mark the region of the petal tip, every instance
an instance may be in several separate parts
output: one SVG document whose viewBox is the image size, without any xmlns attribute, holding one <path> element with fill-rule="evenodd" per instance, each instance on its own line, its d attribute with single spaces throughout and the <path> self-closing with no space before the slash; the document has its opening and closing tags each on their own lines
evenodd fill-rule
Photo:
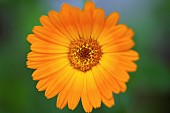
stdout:
<svg viewBox="0 0 170 113">
<path fill-rule="evenodd" d="M 91 11 L 95 9 L 96 7 L 94 2 L 90 1 L 89 1 L 85 3 L 84 10 L 87 11 Z"/>
</svg>

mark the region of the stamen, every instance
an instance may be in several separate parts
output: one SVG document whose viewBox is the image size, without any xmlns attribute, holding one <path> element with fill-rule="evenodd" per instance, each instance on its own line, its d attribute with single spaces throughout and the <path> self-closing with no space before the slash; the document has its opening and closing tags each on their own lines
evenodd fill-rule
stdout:
<svg viewBox="0 0 170 113">
<path fill-rule="evenodd" d="M 92 67 L 97 65 L 102 56 L 101 47 L 96 40 L 90 39 L 78 39 L 80 40 L 72 41 L 70 44 L 68 55 L 68 56 L 70 63 L 75 69 L 85 72 L 92 69 Z"/>
</svg>

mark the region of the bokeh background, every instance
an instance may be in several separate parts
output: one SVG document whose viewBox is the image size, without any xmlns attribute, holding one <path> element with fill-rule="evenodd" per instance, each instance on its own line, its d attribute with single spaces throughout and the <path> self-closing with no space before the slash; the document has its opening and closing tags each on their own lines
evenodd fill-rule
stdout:
<svg viewBox="0 0 170 113">
<path fill-rule="evenodd" d="M 133 28 L 136 34 L 134 38 L 137 45 L 133 48 L 140 53 L 140 59 L 137 63 L 138 65 L 138 70 L 134 73 L 130 73 L 131 77 L 130 81 L 127 84 L 128 90 L 124 93 L 118 95 L 114 95 L 115 99 L 116 105 L 110 109 L 104 106 L 97 110 L 93 110 L 93 113 L 169 113 L 170 89 L 170 18 L 170 0 L 93 0 L 98 7 L 104 8 L 107 15 L 114 11 L 118 11 L 120 13 L 121 17 L 120 23 L 124 23 Z M 30 44 L 26 41 L 26 37 L 35 25 L 40 25 L 39 18 L 42 15 L 47 15 L 48 11 L 53 9 L 58 11 L 62 3 L 66 2 L 78 7 L 82 8 L 85 1 L 81 0 L 0 0 L 0 113 L 84 113 L 81 104 L 73 111 L 68 110 L 67 106 L 64 110 L 60 110 L 55 107 L 56 97 L 47 101 L 44 92 L 38 92 L 36 88 L 36 81 L 33 81 L 31 77 L 32 70 L 26 68 L 26 55 L 30 50 L 29 48 Z"/>
</svg>

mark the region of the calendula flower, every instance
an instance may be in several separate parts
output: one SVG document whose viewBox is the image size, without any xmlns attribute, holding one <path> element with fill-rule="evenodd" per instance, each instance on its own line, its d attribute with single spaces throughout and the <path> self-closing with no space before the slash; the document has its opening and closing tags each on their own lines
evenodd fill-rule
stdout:
<svg viewBox="0 0 170 113">
<path fill-rule="evenodd" d="M 69 109 L 74 110 L 78 104 L 81 98 L 82 105 L 86 113 L 87 112 L 91 112 L 93 108 L 97 108 L 101 107 L 101 103 L 103 103 L 108 107 L 112 107 L 114 104 L 114 99 L 112 93 L 117 94 L 126 90 L 126 83 L 129 79 L 129 75 L 128 72 L 134 72 L 138 66 L 133 62 L 139 59 L 138 53 L 130 49 L 134 46 L 134 42 L 132 38 L 134 34 L 134 32 L 124 24 L 118 24 L 119 15 L 116 11 L 107 17 L 106 18 L 104 11 L 100 8 L 96 8 L 94 2 L 87 2 L 82 10 L 76 7 L 73 7 L 68 4 L 63 4 L 61 9 L 59 12 L 53 11 L 49 12 L 48 16 L 42 16 L 40 19 L 42 26 L 35 26 L 33 29 L 33 34 L 28 35 L 27 40 L 32 44 L 30 48 L 33 51 L 29 53 L 27 57 L 27 67 L 35 70 L 32 75 L 33 80 L 38 80 L 36 88 L 40 91 L 45 91 L 45 95 L 48 99 L 58 95 L 56 105 L 58 108 L 63 109 L 67 104 Z"/>
</svg>

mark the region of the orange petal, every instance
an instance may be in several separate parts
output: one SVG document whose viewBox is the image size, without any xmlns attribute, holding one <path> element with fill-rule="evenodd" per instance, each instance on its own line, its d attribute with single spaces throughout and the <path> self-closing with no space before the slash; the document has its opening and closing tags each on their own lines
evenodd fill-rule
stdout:
<svg viewBox="0 0 170 113">
<path fill-rule="evenodd" d="M 62 11 L 64 11 L 71 12 L 71 8 L 73 8 L 69 5 L 71 4 L 65 3 L 63 5 L 62 3 L 61 10 Z"/>
<path fill-rule="evenodd" d="M 49 85 L 49 81 L 52 81 L 53 79 L 53 77 L 48 77 L 46 78 L 38 81 L 38 82 L 36 86 L 36 88 L 39 90 L 37 91 L 42 91 L 46 90 Z"/>
<path fill-rule="evenodd" d="M 122 70 L 120 66 L 119 66 L 113 62 L 109 62 L 111 61 L 107 60 L 107 57 L 110 57 L 107 55 L 104 56 L 103 54 L 103 57 L 100 62 L 100 63 L 106 70 L 108 72 L 115 78 L 122 81 L 127 82 L 128 81 L 130 77 L 128 73 L 124 70 Z"/>
<path fill-rule="evenodd" d="M 94 108 L 99 108 L 101 105 L 101 95 L 96 85 L 93 75 L 91 71 L 87 71 L 85 74 L 87 75 L 85 75 L 87 80 L 86 81 L 88 97 L 90 102 Z"/>
<path fill-rule="evenodd" d="M 127 38 L 131 39 L 134 35 L 134 31 L 132 29 L 128 29 L 126 33 L 124 34 L 123 38 Z"/>
<path fill-rule="evenodd" d="M 84 5 L 84 10 L 91 13 L 91 17 L 92 17 L 95 9 L 96 8 L 94 2 L 86 2 L 85 7 Z"/>
<path fill-rule="evenodd" d="M 79 34 L 77 26 L 78 17 L 80 12 L 80 9 L 76 7 L 77 8 L 73 7 L 72 7 L 68 4 L 66 3 L 62 5 L 62 8 L 60 14 L 59 13 L 60 20 L 62 24 L 65 28 L 69 34 L 71 36 L 72 36 L 73 39 L 77 39 L 79 38 Z"/>
<path fill-rule="evenodd" d="M 90 13 L 83 11 L 85 12 L 81 12 L 80 14 L 79 21 L 80 22 L 78 27 L 79 29 L 79 33 L 81 38 L 89 39 L 91 37 L 92 29 L 92 19 L 90 15 Z"/>
<path fill-rule="evenodd" d="M 63 25 L 59 16 L 59 13 L 55 11 L 51 10 L 53 11 L 51 11 L 47 14 L 49 14 L 49 17 L 53 25 L 56 27 L 57 31 L 59 31 L 59 32 L 70 40 L 73 40 L 69 37 L 71 36 L 67 33 L 67 31 Z"/>
<path fill-rule="evenodd" d="M 129 56 L 125 56 L 122 54 L 124 53 L 125 54 L 127 52 L 124 52 L 120 53 L 122 52 L 118 53 L 120 52 L 116 53 L 108 53 L 107 55 L 107 53 L 103 56 L 106 56 L 104 58 L 108 60 L 110 62 L 114 63 L 114 66 L 118 65 L 119 66 L 123 69 L 129 72 L 133 72 L 137 69 L 137 65 L 135 64 L 131 58 L 131 56 L 127 57 Z"/>
<path fill-rule="evenodd" d="M 113 97 L 109 99 L 106 98 L 102 96 L 102 101 L 107 107 L 111 108 L 115 103 L 113 102 L 115 102 Z"/>
<path fill-rule="evenodd" d="M 118 12 L 114 12 L 108 16 L 106 20 L 105 27 L 105 28 L 109 28 L 114 26 L 117 25 L 120 18 L 119 13 Z"/>
<path fill-rule="evenodd" d="M 31 49 L 34 53 L 35 52 L 42 54 L 66 54 L 68 52 L 68 48 L 66 47 L 53 44 L 45 44 L 47 45 L 43 44 L 33 44 L 32 46 L 31 44 Z"/>
<path fill-rule="evenodd" d="M 139 59 L 139 55 L 136 51 L 132 50 L 130 50 L 128 51 L 116 53 L 113 54 L 116 54 L 121 55 L 123 58 L 131 61 L 135 61 Z"/>
<path fill-rule="evenodd" d="M 55 27 L 51 22 L 48 16 L 42 16 L 40 17 L 40 21 L 42 25 L 42 26 L 48 29 L 54 31 L 52 30 L 57 29 Z"/>
<path fill-rule="evenodd" d="M 40 67 L 36 70 L 34 72 L 32 75 L 34 80 L 38 80 L 42 79 L 46 77 L 55 75 L 55 73 L 56 73 L 60 70 L 64 68 L 64 67 L 68 65 L 68 63 L 69 63 L 67 59 L 62 58 L 62 59 L 50 62 L 45 63 Z"/>
<path fill-rule="evenodd" d="M 105 68 L 102 64 L 98 64 L 100 65 L 97 65 L 98 71 L 101 73 L 103 73 L 103 75 L 107 81 L 107 82 L 109 86 L 112 91 L 113 92 L 117 94 L 120 92 L 120 88 L 118 84 L 117 83 L 117 82 L 113 76 L 107 71 L 107 67 L 105 70 Z M 108 99 L 110 99 L 109 97 Z"/>
<path fill-rule="evenodd" d="M 112 43 L 114 43 L 114 41 L 118 39 L 123 36 L 124 36 L 124 35 L 127 31 L 128 30 L 126 26 L 124 25 L 119 25 L 115 26 L 112 26 L 108 29 L 107 30 L 103 30 L 99 37 L 97 39 L 100 45 L 108 45 Z"/>
<path fill-rule="evenodd" d="M 44 62 L 37 62 L 27 61 L 26 63 L 28 68 L 35 69 L 39 68 L 39 66 L 40 68 L 42 64 L 43 66 Z"/>
<path fill-rule="evenodd" d="M 86 113 L 87 112 L 88 113 L 92 111 L 93 108 L 90 102 L 88 97 L 87 84 L 87 79 L 86 78 L 88 77 L 84 76 L 84 81 L 83 90 L 81 98 L 83 107 Z"/>
<path fill-rule="evenodd" d="M 125 40 L 122 42 L 112 43 L 112 45 L 103 45 L 102 48 L 102 52 L 106 53 L 110 53 L 119 52 L 126 51 L 132 48 L 135 44 L 133 40 L 130 39 L 128 40 L 125 41 Z"/>
<path fill-rule="evenodd" d="M 34 52 L 30 52 L 27 56 L 28 61 L 37 62 L 46 62 L 58 59 L 65 57 L 67 57 L 67 54 L 50 54 L 52 55 L 48 54 L 41 54 Z"/>
<path fill-rule="evenodd" d="M 125 92 L 127 88 L 126 84 L 124 83 L 126 82 L 118 81 L 117 84 L 118 82 L 121 92 Z"/>
<path fill-rule="evenodd" d="M 68 105 L 69 109 L 74 110 L 78 104 L 80 100 L 80 98 L 82 94 L 83 87 L 84 83 L 83 84 L 84 80 L 84 73 L 79 71 L 76 71 L 75 74 L 76 78 L 74 82 L 70 91 L 70 94 L 68 98 Z"/>
<path fill-rule="evenodd" d="M 62 24 L 66 31 L 65 34 L 68 34 L 70 38 L 71 36 L 72 38 L 73 39 L 78 39 L 79 37 L 78 30 L 76 26 L 76 24 L 73 19 L 72 16 L 71 14 L 70 16 L 70 13 L 66 11 L 63 11 L 59 13 L 59 17 Z"/>
<path fill-rule="evenodd" d="M 105 22 L 105 15 L 103 10 L 101 9 L 97 9 L 94 11 L 93 18 L 93 28 L 91 38 L 93 39 L 97 39 L 98 37 L 101 33 L 103 29 Z"/>
<path fill-rule="evenodd" d="M 34 34 L 40 39 L 46 42 L 55 44 L 59 45 L 68 46 L 69 44 L 69 39 L 68 39 L 57 31 L 57 30 L 54 32 L 52 32 L 43 27 L 39 26 L 35 26 L 33 30 Z"/>
<path fill-rule="evenodd" d="M 101 71 L 96 67 L 98 66 L 94 67 L 93 66 L 92 70 L 95 81 L 98 88 L 102 96 L 103 96 L 108 99 L 112 98 L 112 92 L 110 87 L 109 86 L 108 81 L 105 77 L 104 79 L 105 74 L 107 77 L 106 73 L 99 72 Z"/>
<path fill-rule="evenodd" d="M 57 108 L 63 109 L 67 104 L 68 100 L 68 95 L 69 97 L 70 90 L 72 86 L 76 76 L 74 74 L 71 79 L 64 89 L 60 92 L 57 98 L 57 100 L 56 104 Z"/>
<path fill-rule="evenodd" d="M 45 95 L 48 99 L 53 97 L 57 95 L 61 90 L 63 90 L 68 83 L 72 77 L 75 71 L 73 70 L 71 66 L 67 65 L 69 66 L 65 66 L 65 68 L 64 68 L 58 72 L 56 74 L 53 78 L 54 79 L 53 83 L 49 84 L 51 85 L 46 89 Z"/>
<path fill-rule="evenodd" d="M 31 44 L 36 43 L 47 43 L 45 41 L 41 40 L 33 34 L 29 34 L 27 37 L 27 41 L 31 43 Z"/>
</svg>

